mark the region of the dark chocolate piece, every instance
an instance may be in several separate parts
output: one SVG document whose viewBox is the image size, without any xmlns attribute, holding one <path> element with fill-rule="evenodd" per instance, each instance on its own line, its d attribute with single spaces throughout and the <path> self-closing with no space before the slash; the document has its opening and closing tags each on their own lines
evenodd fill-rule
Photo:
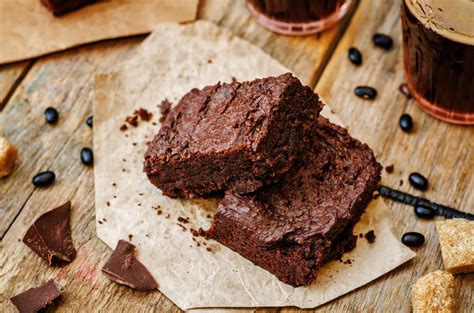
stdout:
<svg viewBox="0 0 474 313">
<path fill-rule="evenodd" d="M 327 262 L 338 258 L 345 252 L 353 248 L 357 239 L 352 234 L 353 226 L 358 220 L 371 199 L 380 177 L 382 167 L 376 161 L 371 149 L 350 136 L 345 129 L 331 123 L 321 116 L 315 123 L 310 143 L 294 167 L 275 184 L 266 186 L 253 193 L 243 195 L 232 192 L 226 192 L 224 199 L 220 202 L 210 230 L 210 236 L 275 275 L 282 281 L 293 286 L 309 285 L 314 279 L 317 269 Z"/>
<path fill-rule="evenodd" d="M 28 230 L 23 238 L 23 242 L 33 250 L 37 254 L 44 259 L 51 265 L 56 266 L 63 266 L 73 261 L 76 256 L 76 251 L 73 244 L 70 225 L 71 202 L 69 201 L 64 204 L 52 210 L 45 213 L 38 218 Z"/>
<path fill-rule="evenodd" d="M 62 289 L 60 285 L 53 279 L 38 287 L 29 289 L 9 299 L 16 307 L 20 313 L 29 313 L 38 312 L 46 307 L 51 304 L 62 295 Z"/>
<path fill-rule="evenodd" d="M 70 12 L 78 9 L 86 5 L 91 4 L 97 1 L 98 0 L 41 0 L 41 3 L 50 11 L 56 16 L 59 16 Z"/>
<path fill-rule="evenodd" d="M 202 90 L 194 89 L 184 96 L 171 111 L 151 144 L 145 156 L 144 169 L 152 183 L 162 190 L 164 194 L 173 197 L 191 198 L 229 189 L 241 193 L 251 192 L 278 179 L 283 173 L 287 172 L 303 149 L 305 128 L 309 128 L 321 110 L 322 104 L 311 88 L 303 86 L 297 78 L 288 73 L 277 77 L 272 77 L 241 83 L 224 83 L 206 87 Z"/>
<path fill-rule="evenodd" d="M 116 248 L 103 268 L 102 271 L 107 277 L 116 282 L 141 291 L 147 291 L 157 289 L 158 285 L 155 280 L 143 264 L 136 259 L 134 254 L 135 250 L 135 245 L 121 239 L 117 244 Z"/>
</svg>

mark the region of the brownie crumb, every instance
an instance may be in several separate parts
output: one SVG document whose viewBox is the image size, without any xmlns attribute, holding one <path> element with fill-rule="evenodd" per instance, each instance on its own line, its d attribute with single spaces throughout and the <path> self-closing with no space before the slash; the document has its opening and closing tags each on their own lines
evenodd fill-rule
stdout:
<svg viewBox="0 0 474 313">
<path fill-rule="evenodd" d="M 133 142 L 132 145 L 135 146 L 137 145 L 137 142 Z"/>
<path fill-rule="evenodd" d="M 124 125 L 121 125 L 119 129 L 121 130 L 119 131 L 124 131 L 128 129 L 127 125 L 126 124 L 122 124 Z"/>
<path fill-rule="evenodd" d="M 132 115 L 134 116 L 127 116 L 125 120 L 125 122 L 134 127 L 137 127 L 138 125 L 138 116 L 136 115 Z"/>
<path fill-rule="evenodd" d="M 112 195 L 114 196 L 112 197 L 116 199 L 118 197 L 116 195 Z"/>
<path fill-rule="evenodd" d="M 380 197 L 380 194 L 378 193 L 374 193 L 373 198 L 374 199 L 376 199 Z"/>
<path fill-rule="evenodd" d="M 153 115 L 153 114 L 145 109 L 141 108 L 140 108 L 134 112 L 135 117 L 136 116 L 139 116 L 141 120 L 146 121 L 150 121 Z"/>
<path fill-rule="evenodd" d="M 118 185 L 114 182 L 115 183 L 112 183 L 113 188 L 114 187 Z"/>
<path fill-rule="evenodd" d="M 145 194 L 143 193 L 139 193 L 139 196 L 143 196 Z"/>
<path fill-rule="evenodd" d="M 359 238 L 363 238 L 364 235 L 361 233 L 359 234 Z"/>
<path fill-rule="evenodd" d="M 237 79 L 233 76 L 231 77 L 232 83 L 238 82 L 237 81 Z"/>
<path fill-rule="evenodd" d="M 104 221 L 102 222 L 107 222 L 107 219 L 105 218 L 101 219 Z"/>
<path fill-rule="evenodd" d="M 201 245 L 198 241 L 196 244 L 198 247 L 201 246 Z"/>
<path fill-rule="evenodd" d="M 132 233 L 131 235 L 130 233 L 128 236 L 129 241 L 132 241 L 133 237 Z"/>
<path fill-rule="evenodd" d="M 400 179 L 399 184 L 399 186 L 402 186 L 403 185 L 403 181 L 404 180 Z"/>
<path fill-rule="evenodd" d="M 171 109 L 172 104 L 167 98 L 160 103 L 159 107 L 161 115 L 160 119 L 158 120 L 162 123 L 163 123 Z"/>
<path fill-rule="evenodd" d="M 152 125 L 155 126 L 158 124 L 156 122 L 152 122 Z"/>
<path fill-rule="evenodd" d="M 108 200 L 106 203 L 107 206 L 110 206 L 110 202 Z"/>
<path fill-rule="evenodd" d="M 352 264 L 352 260 L 350 259 L 346 259 L 348 260 L 343 261 L 343 264 L 350 264 L 348 265 Z"/>
<path fill-rule="evenodd" d="M 141 203 L 138 203 L 138 206 L 141 206 Z"/>
<path fill-rule="evenodd" d="M 394 170 L 394 166 L 393 164 L 385 167 L 385 171 L 390 174 L 391 172 L 392 174 Z"/>
<path fill-rule="evenodd" d="M 212 218 L 212 217 L 209 213 L 208 215 L 207 213 L 206 218 Z"/>
<path fill-rule="evenodd" d="M 212 252 L 212 249 L 209 247 L 208 247 L 205 249 L 209 252 Z"/>
<path fill-rule="evenodd" d="M 364 235 L 365 239 L 370 243 L 368 244 L 372 244 L 374 243 L 376 238 L 375 234 L 373 230 L 371 230 Z"/>
<path fill-rule="evenodd" d="M 103 224 L 103 222 L 99 220 L 98 222 L 99 224 Z"/>
<path fill-rule="evenodd" d="M 157 215 L 161 215 L 162 214 L 162 210 L 157 210 Z"/>
<path fill-rule="evenodd" d="M 181 227 L 183 232 L 187 231 L 187 228 L 183 225 L 179 223 L 176 224 Z"/>
<path fill-rule="evenodd" d="M 168 214 L 164 217 L 167 219 L 171 218 L 170 217 L 170 214 Z"/>
<path fill-rule="evenodd" d="M 189 223 L 189 219 L 188 218 L 178 217 L 178 218 L 177 220 L 182 223 L 185 224 Z"/>
<path fill-rule="evenodd" d="M 208 58 L 207 63 L 211 64 L 213 62 L 211 61 L 213 60 L 209 59 Z"/>
</svg>

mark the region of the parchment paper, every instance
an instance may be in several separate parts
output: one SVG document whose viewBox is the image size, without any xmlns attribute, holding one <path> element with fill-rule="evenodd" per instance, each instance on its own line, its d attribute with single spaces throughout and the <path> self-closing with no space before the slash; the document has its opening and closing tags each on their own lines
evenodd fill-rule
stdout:
<svg viewBox="0 0 474 313">
<path fill-rule="evenodd" d="M 138 257 L 148 268 L 160 285 L 160 291 L 182 309 L 226 307 L 293 306 L 311 308 L 327 302 L 361 286 L 384 274 L 415 256 L 413 252 L 401 244 L 397 238 L 389 210 L 380 199 L 372 202 L 355 229 L 357 234 L 375 230 L 376 240 L 371 246 L 365 239 L 358 239 L 357 248 L 342 258 L 352 260 L 352 265 L 333 262 L 321 269 L 314 284 L 308 287 L 294 288 L 281 282 L 272 275 L 229 249 L 211 240 L 198 239 L 200 246 L 194 241 L 189 229 L 201 227 L 207 229 L 211 221 L 207 216 L 212 213 L 217 204 L 216 200 L 174 200 L 162 195 L 160 191 L 150 184 L 142 170 L 143 154 L 147 148 L 146 144 L 159 129 L 159 112 L 157 104 L 166 98 L 174 103 L 193 87 L 200 87 L 220 81 L 245 80 L 284 73 L 288 70 L 256 47 L 234 36 L 228 31 L 207 22 L 198 22 L 189 25 L 161 24 L 137 50 L 137 54 L 113 74 L 97 76 L 95 85 L 94 130 L 96 212 L 98 236 L 113 248 L 118 240 L 133 235 L 132 241 L 138 248 Z M 142 121 L 137 128 L 130 127 L 125 133 L 118 130 L 125 117 L 141 106 L 152 112 L 157 125 Z M 190 223 L 185 225 L 186 231 L 176 224 L 179 216 L 189 217 Z M 326 109 L 323 114 L 338 122 Z M 154 208 L 159 207 L 163 211 L 160 216 Z"/>
<path fill-rule="evenodd" d="M 105 0 L 89 5 L 60 17 L 54 17 L 46 8 L 41 5 L 40 0 L 0 0 L 0 64 L 27 59 L 79 45 L 105 39 L 121 37 L 151 32 L 159 22 L 184 22 L 194 20 L 196 15 L 198 0 Z"/>
</svg>

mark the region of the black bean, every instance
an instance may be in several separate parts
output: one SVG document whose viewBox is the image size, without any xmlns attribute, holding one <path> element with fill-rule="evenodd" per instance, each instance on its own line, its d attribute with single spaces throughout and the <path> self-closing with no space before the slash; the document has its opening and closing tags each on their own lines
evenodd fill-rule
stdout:
<svg viewBox="0 0 474 313">
<path fill-rule="evenodd" d="M 81 160 L 84 165 L 92 165 L 93 163 L 93 153 L 91 149 L 86 147 L 82 149 L 80 154 Z"/>
<path fill-rule="evenodd" d="M 427 206 L 421 205 L 417 205 L 416 207 L 415 205 L 414 211 L 417 216 L 417 217 L 425 219 L 433 219 L 436 215 L 436 211 L 432 208 Z"/>
<path fill-rule="evenodd" d="M 56 109 L 52 107 L 48 107 L 44 112 L 44 115 L 47 123 L 52 124 L 56 123 L 57 122 L 59 118 L 59 114 L 57 110 Z"/>
<path fill-rule="evenodd" d="M 355 65 L 361 65 L 363 60 L 361 52 L 356 48 L 352 47 L 351 47 L 348 52 L 348 58 L 352 64 L 353 63 Z"/>
<path fill-rule="evenodd" d="M 412 186 L 416 189 L 421 190 L 426 190 L 428 187 L 428 181 L 426 177 L 425 177 L 421 174 L 417 172 L 414 172 L 409 175 L 409 181 Z"/>
<path fill-rule="evenodd" d="M 86 125 L 92 128 L 93 126 L 93 117 L 91 116 L 89 117 L 88 117 L 86 121 Z"/>
<path fill-rule="evenodd" d="M 391 37 L 390 36 L 378 33 L 372 36 L 374 37 L 372 38 L 373 42 L 376 46 L 380 47 L 386 50 L 389 50 L 393 45 L 393 41 Z"/>
<path fill-rule="evenodd" d="M 402 243 L 410 247 L 417 247 L 423 245 L 425 238 L 422 234 L 415 232 L 408 232 L 404 234 L 403 235 L 401 239 Z"/>
<path fill-rule="evenodd" d="M 355 95 L 361 98 L 366 99 L 374 99 L 377 95 L 377 91 L 373 87 L 367 86 L 359 86 L 354 89 L 354 91 Z"/>
<path fill-rule="evenodd" d="M 412 117 L 408 114 L 402 114 L 399 120 L 399 125 L 401 129 L 405 132 L 409 132 L 413 127 L 413 121 Z"/>
<path fill-rule="evenodd" d="M 54 182 L 55 178 L 56 177 L 54 172 L 50 171 L 44 171 L 46 172 L 41 172 L 34 176 L 32 180 L 33 184 L 37 187 L 45 187 L 50 185 Z"/>
</svg>

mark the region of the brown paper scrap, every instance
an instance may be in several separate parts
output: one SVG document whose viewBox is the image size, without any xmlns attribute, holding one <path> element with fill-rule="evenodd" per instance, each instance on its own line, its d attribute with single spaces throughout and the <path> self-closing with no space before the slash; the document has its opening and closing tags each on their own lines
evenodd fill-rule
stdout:
<svg viewBox="0 0 474 313">
<path fill-rule="evenodd" d="M 40 0 L 0 0 L 0 36 L 1 40 L 0 53 L 0 64 L 27 59 L 79 45 L 106 39 L 129 36 L 151 32 L 159 22 L 186 22 L 195 20 L 198 3 L 198 0 L 114 0 L 100 1 L 60 17 L 54 17 L 46 8 L 41 5 Z"/>
<path fill-rule="evenodd" d="M 234 78 L 241 81 L 284 73 L 288 70 L 258 48 L 232 34 L 227 30 L 207 22 L 200 21 L 188 25 L 160 24 L 137 50 L 136 55 L 130 59 L 113 74 L 97 76 L 95 85 L 94 130 L 96 209 L 98 236 L 113 248 L 117 242 L 131 234 L 139 252 L 138 258 L 145 264 L 160 285 L 160 291 L 182 309 L 290 306 L 313 308 L 332 300 L 379 277 L 415 256 L 412 251 L 399 242 L 392 219 L 392 214 L 380 198 L 372 202 L 356 227 L 355 233 L 366 233 L 370 230 L 375 230 L 376 242 L 370 245 L 365 239 L 359 240 L 357 247 L 342 258 L 351 259 L 352 264 L 333 262 L 326 265 L 318 273 L 315 283 L 306 287 L 294 288 L 281 282 L 273 275 L 214 241 L 192 236 L 190 229 L 208 228 L 217 200 L 179 200 L 168 198 L 150 184 L 142 170 L 143 157 L 147 143 L 160 128 L 158 103 L 167 98 L 175 104 L 187 91 L 220 81 L 230 82 Z M 129 127 L 127 131 L 119 131 L 124 118 L 140 106 L 154 113 L 152 122 L 140 122 L 138 127 Z M 178 217 L 188 218 L 189 223 L 179 223 Z M 325 110 L 325 115 L 335 122 L 338 121 Z"/>
</svg>

